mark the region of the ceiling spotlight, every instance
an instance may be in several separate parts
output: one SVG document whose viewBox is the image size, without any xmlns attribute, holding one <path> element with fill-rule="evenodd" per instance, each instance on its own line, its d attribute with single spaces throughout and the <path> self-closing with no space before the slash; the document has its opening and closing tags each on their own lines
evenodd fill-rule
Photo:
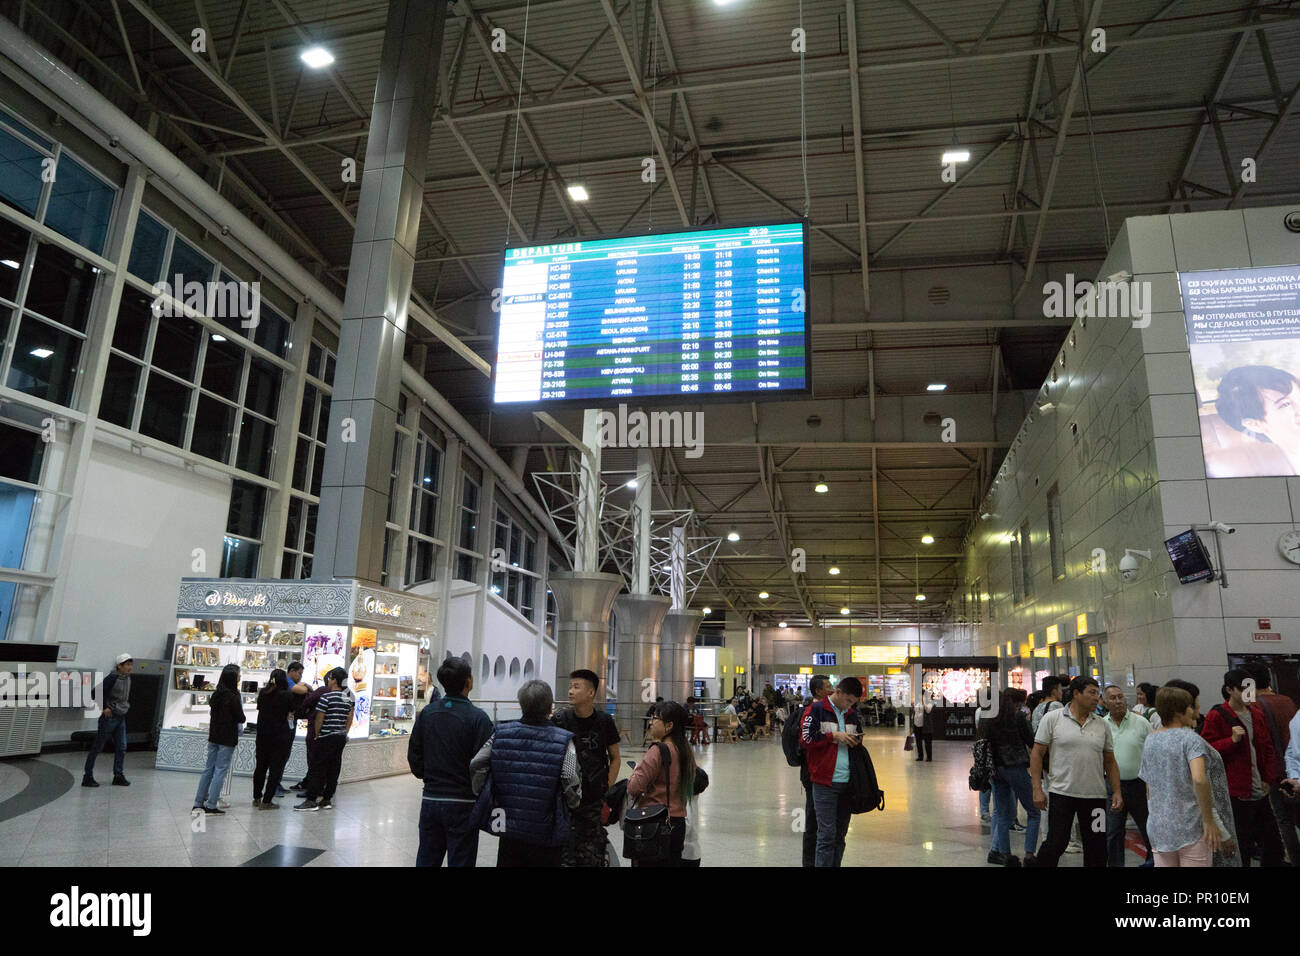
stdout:
<svg viewBox="0 0 1300 956">
<path fill-rule="evenodd" d="M 918 602 L 923 602 L 927 599 L 925 593 L 917 593 L 914 599 Z"/>
<path fill-rule="evenodd" d="M 730 527 L 727 537 L 728 542 L 737 542 L 740 540 L 740 536 L 734 525 Z"/>
<path fill-rule="evenodd" d="M 702 609 L 702 613 L 707 616 L 712 613 L 712 609 L 708 606 L 704 606 Z"/>
<path fill-rule="evenodd" d="M 227 340 L 224 335 L 214 333 L 211 337 L 212 342 L 226 342 Z"/>
<path fill-rule="evenodd" d="M 819 475 L 816 483 L 814 487 L 814 491 L 820 494 L 824 494 L 828 492 L 829 488 L 825 480 L 824 475 Z"/>
<path fill-rule="evenodd" d="M 633 478 L 625 483 L 625 487 L 635 490 L 638 486 L 638 482 L 636 478 Z"/>
<path fill-rule="evenodd" d="M 759 597 L 761 600 L 765 600 L 769 598 L 769 592 L 765 591 L 762 591 L 759 593 Z"/>
<path fill-rule="evenodd" d="M 779 627 L 783 629 L 787 627 L 787 622 L 783 620 L 779 622 Z"/>
<path fill-rule="evenodd" d="M 941 392 L 947 389 L 946 383 L 932 383 L 927 385 L 927 392 Z"/>
<path fill-rule="evenodd" d="M 6 259 L 4 260 L 0 260 L 0 264 L 1 264 L 12 269 L 20 269 L 20 263 L 11 259 Z"/>
<path fill-rule="evenodd" d="M 847 607 L 842 607 L 840 610 L 840 614 L 846 616 L 850 614 L 850 609 Z"/>
<path fill-rule="evenodd" d="M 589 198 L 589 194 L 583 185 L 575 183 L 568 186 L 567 191 L 570 198 L 576 202 L 586 202 Z"/>
<path fill-rule="evenodd" d="M 304 49 L 300 55 L 302 62 L 311 69 L 321 69 L 329 66 L 335 62 L 334 56 L 325 48 L 318 45 Z"/>
<path fill-rule="evenodd" d="M 40 359 L 44 359 L 49 357 L 54 354 L 53 350 L 39 346 L 38 348 L 32 349 L 29 354 Z"/>
<path fill-rule="evenodd" d="M 838 576 L 840 573 L 840 568 L 837 566 L 832 565 L 832 566 L 828 568 L 828 573 L 833 576 Z"/>
<path fill-rule="evenodd" d="M 929 545 L 934 543 L 935 538 L 927 527 L 922 534 L 921 541 L 924 544 Z"/>
<path fill-rule="evenodd" d="M 970 150 L 955 148 L 953 149 L 945 150 L 942 155 L 941 164 L 946 165 L 957 163 L 964 163 L 970 160 Z"/>
</svg>

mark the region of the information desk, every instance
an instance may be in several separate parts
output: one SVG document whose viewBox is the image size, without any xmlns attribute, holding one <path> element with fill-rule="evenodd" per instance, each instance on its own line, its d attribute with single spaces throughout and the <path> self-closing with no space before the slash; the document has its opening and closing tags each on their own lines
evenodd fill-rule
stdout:
<svg viewBox="0 0 1300 956">
<path fill-rule="evenodd" d="M 239 665 L 243 708 L 249 727 L 257 724 L 257 695 L 274 669 L 286 669 L 294 661 L 304 664 L 303 681 L 319 688 L 330 670 L 343 666 L 356 703 L 340 780 L 346 782 L 406 772 L 407 737 L 430 689 L 431 650 L 436 628 L 436 602 L 351 581 L 297 582 L 232 579 L 182 579 L 177 610 L 177 629 L 169 647 L 171 669 L 156 761 L 156 768 L 200 772 L 205 767 L 210 696 L 225 665 Z M 297 780 L 306 774 L 306 720 L 299 720 L 285 776 Z M 235 775 L 252 775 L 255 764 L 255 734 L 246 732 L 239 739 L 232 768 Z"/>
</svg>

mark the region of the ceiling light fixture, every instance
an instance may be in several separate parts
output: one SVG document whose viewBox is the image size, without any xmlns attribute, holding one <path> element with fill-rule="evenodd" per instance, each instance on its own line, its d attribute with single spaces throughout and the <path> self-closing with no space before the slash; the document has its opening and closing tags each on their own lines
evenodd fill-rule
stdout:
<svg viewBox="0 0 1300 956">
<path fill-rule="evenodd" d="M 840 573 L 840 568 L 837 566 L 832 565 L 832 566 L 828 568 L 828 573 L 833 576 L 838 576 Z"/>
<path fill-rule="evenodd" d="M 0 264 L 2 264 L 12 269 L 20 269 L 20 263 L 14 260 L 10 259 L 6 259 L 4 260 L 0 260 Z"/>
<path fill-rule="evenodd" d="M 759 594 L 759 598 L 762 600 L 766 600 L 770 597 L 769 592 L 765 591 L 761 591 Z"/>
<path fill-rule="evenodd" d="M 54 354 L 53 350 L 39 346 L 38 348 L 32 349 L 29 354 L 35 357 L 42 359 L 48 358 Z"/>
<path fill-rule="evenodd" d="M 828 492 L 829 488 L 825 480 L 824 474 L 819 474 L 817 481 L 814 487 L 814 491 L 820 494 L 824 494 Z"/>
<path fill-rule="evenodd" d="M 638 482 L 636 478 L 633 478 L 625 483 L 625 487 L 635 490 L 638 486 Z"/>
<path fill-rule="evenodd" d="M 930 545 L 934 543 L 935 539 L 928 527 L 924 530 L 921 540 L 921 542 L 926 545 Z"/>
<path fill-rule="evenodd" d="M 712 608 L 706 605 L 702 609 L 702 613 L 707 616 L 712 613 Z"/>
<path fill-rule="evenodd" d="M 914 555 L 917 587 L 916 591 L 915 600 L 918 602 L 923 602 L 927 599 L 921 587 L 919 575 L 919 555 Z"/>
<path fill-rule="evenodd" d="M 847 607 L 841 607 L 840 614 L 846 616 L 850 614 L 850 609 Z"/>
<path fill-rule="evenodd" d="M 227 338 L 223 335 L 214 333 L 211 337 L 212 342 L 226 342 Z"/>
<path fill-rule="evenodd" d="M 322 46 L 316 45 L 304 49 L 300 55 L 302 62 L 311 69 L 322 69 L 329 66 L 335 62 L 335 56 Z"/>
<path fill-rule="evenodd" d="M 945 391 L 947 387 L 946 383 L 932 383 L 927 385 L 927 392 L 940 392 Z"/>
<path fill-rule="evenodd" d="M 944 165 L 969 162 L 970 158 L 970 154 L 969 150 L 956 148 L 943 151 L 941 163 Z"/>
<path fill-rule="evenodd" d="M 779 622 L 779 627 L 785 629 L 783 628 L 787 628 L 787 622 L 783 620 Z"/>
<path fill-rule="evenodd" d="M 729 542 L 737 542 L 740 540 L 740 536 L 734 525 L 732 525 L 726 537 Z"/>
<path fill-rule="evenodd" d="M 567 188 L 568 195 L 574 202 L 585 202 L 589 200 L 589 193 L 581 183 L 572 183 Z"/>
</svg>

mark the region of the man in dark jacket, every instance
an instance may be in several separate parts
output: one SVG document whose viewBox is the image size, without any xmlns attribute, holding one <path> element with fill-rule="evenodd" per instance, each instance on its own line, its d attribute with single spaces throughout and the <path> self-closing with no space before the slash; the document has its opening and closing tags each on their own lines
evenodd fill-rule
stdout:
<svg viewBox="0 0 1300 956">
<path fill-rule="evenodd" d="M 306 719 L 306 732 L 305 749 L 307 760 L 307 770 L 303 779 L 290 788 L 294 791 L 304 791 L 311 776 L 313 744 L 316 736 L 315 717 L 317 706 L 320 700 L 329 690 L 327 683 L 313 689 L 306 694 L 296 713 L 297 719 Z"/>
<path fill-rule="evenodd" d="M 805 814 L 802 844 L 802 866 L 811 868 L 815 866 L 817 838 L 817 818 L 815 805 L 813 799 L 813 787 L 808 767 L 807 753 L 800 747 L 800 779 L 805 792 Z M 828 678 L 818 674 L 810 679 L 809 689 L 814 701 L 818 702 L 825 698 L 829 688 Z M 802 721 L 811 707 L 796 707 L 793 702 L 789 719 L 795 721 L 796 725 L 802 727 Z"/>
<path fill-rule="evenodd" d="M 1244 866 L 1248 866 L 1253 850 L 1258 852 L 1261 867 L 1283 866 L 1283 845 L 1268 799 L 1271 786 L 1277 785 L 1282 777 L 1266 715 L 1260 704 L 1246 700 L 1242 692 L 1246 683 L 1253 680 L 1245 669 L 1232 669 L 1224 675 L 1223 693 L 1226 704 L 1214 706 L 1206 715 L 1201 734 L 1222 756 L 1228 781 L 1238 844 Z"/>
<path fill-rule="evenodd" d="M 480 792 L 491 772 L 493 829 L 499 836 L 497 867 L 559 867 L 570 833 L 567 818 L 557 806 L 557 795 L 572 812 L 584 797 L 573 733 L 550 722 L 554 696 L 548 683 L 534 679 L 524 684 L 517 696 L 521 708 L 522 720 L 502 723 L 471 761 L 474 791 Z"/>
<path fill-rule="evenodd" d="M 473 686 L 472 670 L 461 658 L 446 659 L 438 669 L 437 678 L 446 692 L 445 698 L 424 707 L 417 716 L 408 745 L 408 761 L 413 775 L 424 782 L 416 866 L 440 867 L 445 856 L 450 867 L 473 867 L 477 863 L 478 831 L 469 825 L 475 798 L 471 783 L 470 762 L 493 734 L 492 722 L 485 712 L 470 703 L 467 696 Z"/>
<path fill-rule="evenodd" d="M 862 684 L 856 677 L 845 677 L 829 696 L 812 704 L 802 718 L 801 737 L 813 786 L 813 799 L 818 821 L 815 867 L 837 867 L 841 865 L 851 813 L 849 797 L 850 781 L 848 750 L 861 744 L 862 720 L 854 708 L 862 696 Z"/>
<path fill-rule="evenodd" d="M 113 786 L 130 786 L 124 775 L 124 761 L 127 744 L 125 722 L 130 705 L 129 700 L 131 685 L 130 675 L 133 667 L 132 654 L 122 652 L 116 659 L 115 671 L 106 676 L 99 698 L 101 708 L 95 740 L 85 762 L 82 787 L 98 787 L 93 775 L 95 762 L 105 743 L 111 736 L 114 741 L 114 771 Z"/>
</svg>

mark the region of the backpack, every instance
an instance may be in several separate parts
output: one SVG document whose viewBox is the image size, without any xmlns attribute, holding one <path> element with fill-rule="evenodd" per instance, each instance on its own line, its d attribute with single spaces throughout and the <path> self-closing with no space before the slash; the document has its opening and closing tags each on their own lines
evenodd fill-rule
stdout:
<svg viewBox="0 0 1300 956">
<path fill-rule="evenodd" d="M 804 761 L 801 738 L 801 728 L 804 708 L 792 708 L 790 716 L 783 725 L 781 738 L 782 748 L 788 765 L 792 767 L 801 767 Z"/>
<path fill-rule="evenodd" d="M 879 787 L 873 763 L 866 747 L 860 746 L 849 748 L 850 789 L 848 795 L 851 813 L 856 814 L 885 809 L 885 794 Z"/>
<path fill-rule="evenodd" d="M 968 776 L 968 785 L 971 790 L 982 792 L 990 788 L 994 769 L 991 746 L 988 738 L 981 738 L 975 741 L 973 748 L 974 761 Z"/>
</svg>

